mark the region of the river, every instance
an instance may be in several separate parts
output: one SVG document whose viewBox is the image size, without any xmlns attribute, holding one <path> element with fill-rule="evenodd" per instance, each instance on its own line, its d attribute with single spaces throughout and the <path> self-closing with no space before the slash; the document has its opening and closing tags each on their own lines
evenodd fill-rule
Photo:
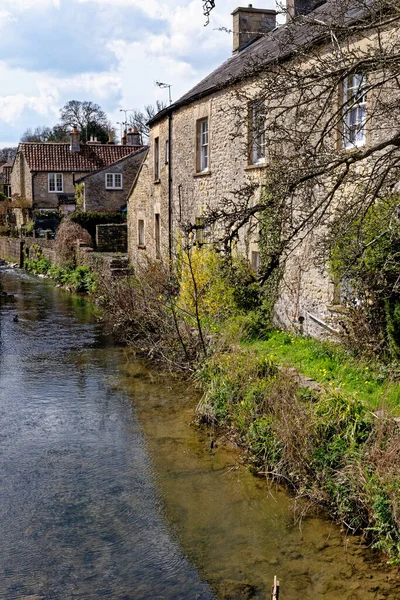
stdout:
<svg viewBox="0 0 400 600">
<path fill-rule="evenodd" d="M 197 431 L 190 423 L 199 394 L 190 386 L 147 367 L 124 348 L 113 347 L 84 300 L 54 288 L 50 282 L 34 278 L 19 271 L 2 268 L 0 276 L 6 291 L 15 295 L 15 302 L 0 305 L 0 599 L 5 600 L 59 600 L 109 598 L 113 600 L 266 599 L 275 573 L 281 581 L 281 600 L 400 599 L 400 581 L 397 570 L 391 569 L 357 537 L 345 537 L 334 524 L 316 515 L 294 520 L 293 501 L 285 491 L 267 481 L 253 477 L 241 464 L 239 455 L 222 440 L 211 450 L 208 431 Z"/>
</svg>

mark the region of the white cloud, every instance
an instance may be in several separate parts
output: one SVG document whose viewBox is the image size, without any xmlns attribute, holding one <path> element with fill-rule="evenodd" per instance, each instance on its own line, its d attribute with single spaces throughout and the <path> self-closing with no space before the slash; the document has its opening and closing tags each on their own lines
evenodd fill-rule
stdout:
<svg viewBox="0 0 400 600">
<path fill-rule="evenodd" d="M 201 0 L 3 0 L 0 12 L 0 24 L 8 22 L 18 40 L 18 20 L 26 17 L 30 9 L 41 10 L 45 18 L 47 8 L 60 7 L 60 17 L 64 8 L 73 6 L 78 18 L 90 12 L 94 13 L 94 22 L 107 26 L 108 44 L 102 48 L 110 50 L 116 59 L 116 65 L 99 73 L 84 72 L 72 77 L 68 71 L 64 76 L 36 68 L 35 72 L 20 68 L 12 67 L 4 61 L 0 61 L 0 89 L 5 95 L 0 97 L 0 140 L 10 139 L 10 126 L 14 127 L 16 139 L 24 129 L 38 125 L 52 125 L 58 121 L 60 107 L 71 98 L 90 99 L 104 105 L 114 121 L 121 121 L 120 108 L 141 108 L 158 100 L 168 101 L 168 92 L 155 86 L 154 81 L 163 81 L 172 85 L 172 96 L 175 101 L 231 54 L 232 35 L 216 30 L 221 27 L 232 28 L 232 18 L 230 14 L 238 5 L 238 0 L 218 0 L 216 8 L 212 11 L 210 24 L 206 27 Z M 264 6 L 271 8 L 275 5 L 274 0 L 264 0 Z M 101 43 L 99 37 L 93 40 L 100 53 Z M 144 27 L 137 10 L 145 14 Z M 124 36 L 129 26 L 129 40 Z M 121 15 L 124 15 L 124 23 L 121 27 Z M 68 61 L 68 51 L 64 60 Z"/>
<path fill-rule="evenodd" d="M 2 4 L 12 12 L 19 11 L 34 9 L 38 10 L 39 9 L 49 7 L 60 7 L 60 0 L 3 0 Z"/>
</svg>

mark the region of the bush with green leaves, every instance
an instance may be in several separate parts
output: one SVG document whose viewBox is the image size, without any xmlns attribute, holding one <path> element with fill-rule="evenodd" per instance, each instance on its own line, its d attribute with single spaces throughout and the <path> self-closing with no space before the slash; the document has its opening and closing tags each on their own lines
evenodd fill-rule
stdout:
<svg viewBox="0 0 400 600">
<path fill-rule="evenodd" d="M 335 224 L 329 244 L 331 272 L 341 284 L 341 301 L 349 307 L 348 332 L 353 335 L 355 348 L 360 345 L 360 335 L 365 332 L 366 344 L 379 352 L 386 348 L 394 359 L 400 357 L 400 292 L 398 284 L 400 275 L 400 194 L 396 193 L 384 199 L 378 199 L 372 204 L 366 206 L 355 214 L 350 213 Z M 367 324 L 363 328 L 363 320 Z"/>
</svg>

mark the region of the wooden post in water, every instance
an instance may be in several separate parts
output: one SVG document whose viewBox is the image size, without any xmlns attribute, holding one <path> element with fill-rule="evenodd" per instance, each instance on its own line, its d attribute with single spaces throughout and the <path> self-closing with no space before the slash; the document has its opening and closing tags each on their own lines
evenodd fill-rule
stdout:
<svg viewBox="0 0 400 600">
<path fill-rule="evenodd" d="M 277 578 L 275 575 L 274 579 L 274 583 L 272 587 L 271 594 L 271 600 L 279 600 L 279 596 L 280 584 L 278 580 L 277 582 Z"/>
</svg>

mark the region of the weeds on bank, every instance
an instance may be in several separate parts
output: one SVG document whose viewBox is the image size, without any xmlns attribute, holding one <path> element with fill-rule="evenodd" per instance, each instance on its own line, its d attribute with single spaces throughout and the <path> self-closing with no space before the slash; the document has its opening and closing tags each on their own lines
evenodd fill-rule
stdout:
<svg viewBox="0 0 400 600">
<path fill-rule="evenodd" d="M 52 279 L 59 285 L 75 292 L 86 293 L 94 293 L 96 286 L 96 279 L 91 269 L 85 266 L 80 266 L 76 267 L 71 264 L 61 267 L 53 264 L 42 256 L 36 259 L 25 259 L 24 264 L 24 268 L 31 273 L 38 275 L 44 275 Z"/>
<path fill-rule="evenodd" d="M 321 392 L 301 388 L 297 377 L 291 372 L 280 369 L 271 355 L 264 355 L 254 348 L 236 348 L 232 351 L 217 353 L 206 363 L 198 374 L 198 380 L 205 392 L 198 408 L 199 421 L 227 428 L 234 434 L 238 443 L 247 451 L 249 460 L 257 472 L 277 477 L 287 482 L 298 496 L 306 496 L 328 507 L 331 513 L 352 531 L 366 530 L 375 547 L 385 551 L 393 562 L 400 562 L 400 433 L 397 422 L 387 416 L 375 417 L 363 399 L 332 390 Z"/>
</svg>

